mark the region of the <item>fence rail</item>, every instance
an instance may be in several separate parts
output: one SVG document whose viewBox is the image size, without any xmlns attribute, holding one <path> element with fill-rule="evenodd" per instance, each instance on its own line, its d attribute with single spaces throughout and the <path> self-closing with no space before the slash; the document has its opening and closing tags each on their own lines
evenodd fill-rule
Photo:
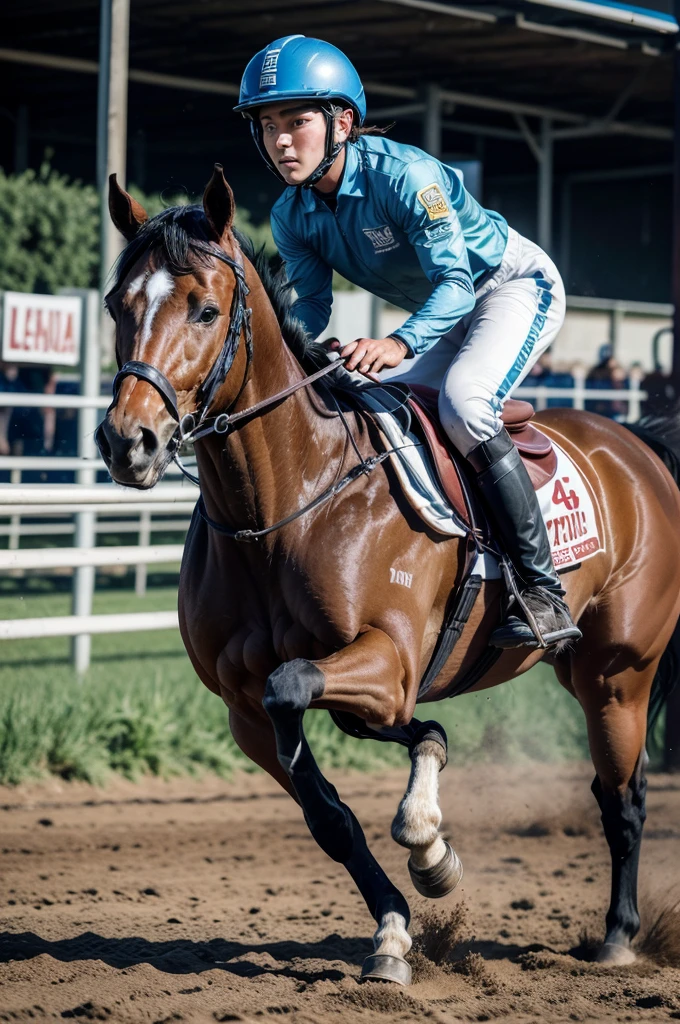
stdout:
<svg viewBox="0 0 680 1024">
<path fill-rule="evenodd" d="M 180 544 L 166 544 L 145 547 L 135 546 L 106 546 L 94 548 L 67 548 L 10 550 L 0 551 L 0 571 L 21 570 L 71 568 L 82 566 L 92 566 L 99 567 L 173 563 L 181 561 L 184 546 Z"/>
<path fill-rule="evenodd" d="M 118 633 L 172 629 L 178 628 L 178 615 L 176 611 L 166 612 L 145 612 L 99 615 L 56 616 L 44 618 L 6 620 L 0 621 L 0 639 L 24 639 Z"/>
</svg>

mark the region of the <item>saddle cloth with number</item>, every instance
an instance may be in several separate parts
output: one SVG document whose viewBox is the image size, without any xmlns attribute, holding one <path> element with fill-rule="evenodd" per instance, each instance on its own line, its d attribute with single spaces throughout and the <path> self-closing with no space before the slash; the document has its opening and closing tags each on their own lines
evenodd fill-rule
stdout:
<svg viewBox="0 0 680 1024">
<path fill-rule="evenodd" d="M 453 450 L 440 424 L 437 410 L 438 392 L 428 387 L 411 384 L 405 408 L 403 392 L 390 388 L 360 388 L 360 403 L 376 424 L 386 449 L 393 449 L 390 459 L 407 501 L 426 524 L 440 534 L 462 537 L 476 529 L 489 527 L 461 458 Z M 566 452 L 530 422 L 535 412 L 528 402 L 509 400 L 504 405 L 502 419 L 523 460 L 537 494 L 550 539 L 554 564 L 558 570 L 568 568 L 594 555 L 603 548 L 592 493 L 580 470 Z"/>
</svg>

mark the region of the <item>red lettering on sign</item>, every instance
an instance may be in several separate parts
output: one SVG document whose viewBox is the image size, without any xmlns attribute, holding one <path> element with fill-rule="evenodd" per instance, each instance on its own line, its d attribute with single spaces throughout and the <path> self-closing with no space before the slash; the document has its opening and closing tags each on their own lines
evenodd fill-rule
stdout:
<svg viewBox="0 0 680 1024">
<path fill-rule="evenodd" d="M 74 326 L 74 319 L 73 315 L 69 313 L 66 317 L 66 327 L 64 333 L 64 338 L 63 351 L 75 351 Z"/>
<path fill-rule="evenodd" d="M 16 308 L 11 308 L 10 344 L 10 348 L 15 349 L 20 347 L 18 342 L 17 333 L 17 320 L 18 312 Z"/>
</svg>

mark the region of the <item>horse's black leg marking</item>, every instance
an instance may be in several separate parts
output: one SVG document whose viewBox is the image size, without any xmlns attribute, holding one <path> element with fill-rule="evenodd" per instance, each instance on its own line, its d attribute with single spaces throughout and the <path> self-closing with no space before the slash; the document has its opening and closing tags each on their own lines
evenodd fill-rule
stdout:
<svg viewBox="0 0 680 1024">
<path fill-rule="evenodd" d="M 597 775 L 593 781 L 592 790 L 600 806 L 603 828 L 610 849 L 612 864 L 611 902 L 606 918 L 606 937 L 600 959 L 607 959 L 607 947 L 623 947 L 627 949 L 640 928 L 637 900 L 638 868 L 643 827 L 646 817 L 645 805 L 647 782 L 644 774 L 648 759 L 645 751 L 643 751 L 624 795 L 604 790 Z"/>
<path fill-rule="evenodd" d="M 379 954 L 385 946 L 383 957 L 369 957 L 371 970 L 364 970 L 364 976 L 380 976 L 404 982 L 410 977 L 410 970 L 403 960 L 403 954 L 411 944 L 405 931 L 410 919 L 409 907 L 403 896 L 389 880 L 369 850 L 362 829 L 353 813 L 340 799 L 335 788 L 323 776 L 315 761 L 303 732 L 303 715 L 310 702 L 323 693 L 325 676 L 317 667 L 302 659 L 296 659 L 279 667 L 267 680 L 263 705 L 273 724 L 276 738 L 278 759 L 290 778 L 301 805 L 308 827 L 319 846 L 334 860 L 345 866 L 365 900 L 369 910 L 380 926 L 376 938 Z"/>
</svg>

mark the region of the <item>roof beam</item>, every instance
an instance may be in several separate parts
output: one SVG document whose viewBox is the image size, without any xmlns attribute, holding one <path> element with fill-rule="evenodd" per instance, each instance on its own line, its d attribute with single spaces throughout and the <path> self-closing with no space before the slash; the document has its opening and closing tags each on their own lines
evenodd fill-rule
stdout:
<svg viewBox="0 0 680 1024">
<path fill-rule="evenodd" d="M 609 4 L 605 5 L 589 0 L 528 0 L 528 2 L 556 8 L 562 11 L 577 12 L 584 15 L 603 20 L 615 21 L 628 26 L 647 29 L 662 33 L 678 33 L 678 25 L 671 16 L 655 15 L 650 11 L 649 15 L 638 7 L 627 4 Z"/>
<path fill-rule="evenodd" d="M 595 4 L 586 0 L 572 0 L 568 4 L 561 0 L 528 0 L 533 3 L 573 11 L 582 15 L 613 21 L 645 30 L 652 30 L 660 34 L 678 32 L 678 25 L 671 19 L 663 19 L 647 16 L 638 10 L 634 12 L 626 9 L 607 8 L 605 13 Z M 515 25 L 519 29 L 564 37 L 625 50 L 634 39 L 624 39 L 586 28 L 560 26 L 540 21 L 530 20 L 520 13 L 514 16 Z M 384 3 L 443 15 L 488 23 L 497 23 L 500 17 L 492 13 L 438 0 L 378 0 Z M 651 46 L 642 46 L 642 52 L 649 56 L 659 56 L 661 51 Z M 511 21 L 513 15 L 507 12 Z"/>
<path fill-rule="evenodd" d="M 561 37 L 608 46 L 627 51 L 629 43 L 625 40 L 584 29 L 553 25 L 548 23 L 528 20 L 521 13 L 516 16 L 516 26 L 521 29 L 541 34 Z M 646 55 L 651 55 L 648 51 Z"/>
<path fill-rule="evenodd" d="M 489 12 L 474 9 L 433 0 L 378 0 L 381 2 L 426 11 L 430 13 L 437 13 L 460 18 L 488 23 L 497 23 L 497 17 Z"/>
<path fill-rule="evenodd" d="M 132 69 L 129 72 L 129 80 L 156 86 L 232 96 L 239 94 L 239 87 L 233 84 Z M 5 48 L 0 48 L 0 61 L 4 61 L 35 66 L 89 74 L 98 74 L 99 68 L 98 62 L 84 59 Z"/>
<path fill-rule="evenodd" d="M 554 130 L 555 139 L 563 139 L 610 133 L 652 138 L 667 141 L 673 138 L 673 129 L 629 122 L 594 120 L 582 115 L 537 105 L 491 97 L 476 96 L 449 89 L 441 89 L 441 98 L 462 106 L 516 115 L 551 119 L 573 127 Z M 129 73 L 129 81 L 156 86 L 230 96 L 239 96 L 239 86 L 230 83 L 131 69 Z M 15 63 L 97 75 L 99 68 L 98 62 L 76 58 L 0 47 L 0 60 Z M 365 86 L 367 93 L 418 102 L 420 96 L 416 89 L 397 85 L 367 82 Z"/>
</svg>

